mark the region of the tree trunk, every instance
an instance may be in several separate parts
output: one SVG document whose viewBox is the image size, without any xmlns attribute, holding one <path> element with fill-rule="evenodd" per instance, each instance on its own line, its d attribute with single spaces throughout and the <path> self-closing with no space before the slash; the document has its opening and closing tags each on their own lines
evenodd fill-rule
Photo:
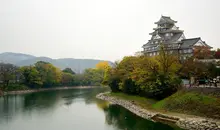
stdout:
<svg viewBox="0 0 220 130">
<path fill-rule="evenodd" d="M 2 96 L 4 94 L 2 90 L 0 88 L 0 96 Z"/>
</svg>

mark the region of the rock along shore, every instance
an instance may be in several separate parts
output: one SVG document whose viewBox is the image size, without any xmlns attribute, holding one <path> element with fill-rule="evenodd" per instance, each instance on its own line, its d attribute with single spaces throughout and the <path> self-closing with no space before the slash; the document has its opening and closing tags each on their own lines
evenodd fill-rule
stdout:
<svg viewBox="0 0 220 130">
<path fill-rule="evenodd" d="M 127 109 L 137 115 L 145 119 L 151 120 L 155 121 L 155 118 L 160 119 L 161 119 L 164 121 L 171 122 L 178 126 L 178 127 L 189 130 L 220 130 L 220 123 L 214 120 L 201 117 L 193 117 L 186 115 L 184 117 L 180 116 L 182 117 L 167 115 L 165 114 L 160 112 L 156 112 L 149 110 L 144 109 L 133 102 L 132 101 L 128 101 L 114 97 L 113 97 L 106 95 L 108 93 L 101 93 L 97 95 L 96 98 L 108 101 L 113 104 L 116 104 L 121 106 Z"/>
<path fill-rule="evenodd" d="M 3 92 L 3 95 L 7 95 L 22 94 L 31 93 L 38 92 L 47 91 L 62 90 L 74 89 L 85 88 L 93 88 L 93 86 L 74 86 L 72 87 L 62 87 L 48 88 L 33 89 L 27 90 L 23 90 L 13 91 Z M 0 95 L 1 97 L 1 93 Z"/>
</svg>

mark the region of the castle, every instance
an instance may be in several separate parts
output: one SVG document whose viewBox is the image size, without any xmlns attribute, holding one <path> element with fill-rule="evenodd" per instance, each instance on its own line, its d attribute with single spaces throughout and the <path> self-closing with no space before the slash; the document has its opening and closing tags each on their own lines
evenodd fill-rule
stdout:
<svg viewBox="0 0 220 130">
<path fill-rule="evenodd" d="M 178 29 L 180 28 L 175 25 L 178 22 L 173 20 L 169 17 L 163 16 L 161 16 L 160 20 L 157 22 L 154 23 L 158 26 L 152 30 L 155 30 L 149 35 L 152 35 L 151 39 L 145 44 L 143 46 L 143 52 L 142 52 L 144 55 L 151 56 L 159 55 L 160 46 L 162 45 L 166 47 L 166 51 L 171 54 L 175 54 L 175 53 L 179 55 L 180 59 L 185 59 L 188 57 L 194 56 L 193 55 L 193 54 L 195 47 L 199 46 L 206 47 L 210 49 L 212 48 L 203 41 L 200 37 L 187 39 L 183 32 L 185 31 Z"/>
</svg>

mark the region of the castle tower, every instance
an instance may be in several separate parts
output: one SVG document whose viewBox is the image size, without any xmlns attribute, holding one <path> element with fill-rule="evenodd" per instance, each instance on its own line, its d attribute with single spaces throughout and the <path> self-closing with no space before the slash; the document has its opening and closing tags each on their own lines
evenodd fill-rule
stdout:
<svg viewBox="0 0 220 130">
<path fill-rule="evenodd" d="M 184 59 L 193 55 L 193 47 L 194 45 L 198 45 L 198 43 L 203 46 L 211 47 L 209 46 L 203 41 L 199 38 L 186 39 L 184 34 L 183 32 L 185 31 L 178 29 L 180 28 L 175 25 L 178 22 L 174 20 L 173 20 L 169 17 L 165 16 L 161 16 L 160 20 L 157 22 L 155 22 L 156 26 L 157 27 L 152 29 L 154 30 L 151 34 L 150 32 L 151 38 L 145 45 L 144 43 L 143 47 L 144 51 L 142 53 L 149 56 L 154 56 L 159 54 L 160 46 L 163 45 L 168 53 L 176 53 L 181 54 L 183 59 Z"/>
</svg>

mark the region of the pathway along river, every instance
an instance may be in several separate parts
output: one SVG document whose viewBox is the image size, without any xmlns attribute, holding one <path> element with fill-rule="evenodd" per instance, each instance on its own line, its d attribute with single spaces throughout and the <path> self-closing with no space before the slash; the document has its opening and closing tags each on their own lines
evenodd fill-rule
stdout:
<svg viewBox="0 0 220 130">
<path fill-rule="evenodd" d="M 95 98 L 95 95 L 106 90 L 105 88 L 90 88 L 88 89 L 78 89 L 66 90 L 52 91 L 33 93 L 29 94 L 15 95 L 11 95 L 0 97 L 0 130 L 179 130 L 179 128 L 175 128 L 171 126 L 164 124 L 159 123 L 155 123 L 151 121 L 143 119 L 137 116 L 125 109 L 119 106 L 115 105 L 111 105 L 107 102 Z"/>
</svg>

